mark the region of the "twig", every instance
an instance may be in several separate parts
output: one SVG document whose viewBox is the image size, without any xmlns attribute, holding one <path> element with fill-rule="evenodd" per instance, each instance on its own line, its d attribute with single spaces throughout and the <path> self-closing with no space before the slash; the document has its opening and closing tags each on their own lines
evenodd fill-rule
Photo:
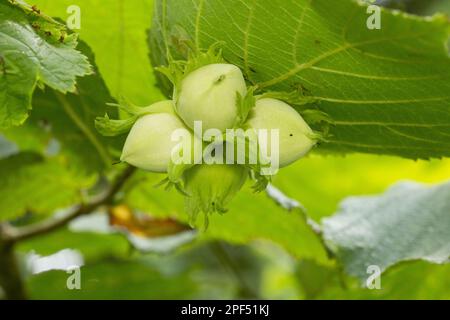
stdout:
<svg viewBox="0 0 450 320">
<path fill-rule="evenodd" d="M 1 240 L 5 243 L 13 243 L 27 239 L 53 231 L 65 225 L 72 220 L 82 215 L 90 213 L 102 205 L 109 204 L 135 170 L 133 167 L 127 167 L 114 181 L 108 189 L 102 194 L 85 204 L 79 204 L 61 216 L 53 217 L 38 223 L 32 225 L 21 227 L 16 227 L 10 226 L 5 228 L 2 239 Z"/>
</svg>

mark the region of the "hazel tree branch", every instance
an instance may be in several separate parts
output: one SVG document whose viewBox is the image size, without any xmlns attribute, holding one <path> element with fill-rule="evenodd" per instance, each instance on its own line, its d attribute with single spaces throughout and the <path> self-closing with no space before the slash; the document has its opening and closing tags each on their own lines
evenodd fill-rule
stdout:
<svg viewBox="0 0 450 320">
<path fill-rule="evenodd" d="M 91 213 L 101 206 L 111 203 L 114 198 L 126 182 L 132 175 L 135 171 L 135 167 L 127 167 L 111 184 L 108 189 L 101 194 L 94 198 L 86 204 L 79 204 L 67 212 L 63 215 L 50 218 L 41 222 L 27 226 L 21 227 L 16 227 L 10 226 L 4 227 L 4 231 L 2 235 L 2 242 L 10 243 L 14 243 L 53 231 L 65 225 L 72 220 L 80 216 Z"/>
<path fill-rule="evenodd" d="M 3 294 L 5 299 L 22 300 L 27 299 L 27 294 L 25 286 L 21 275 L 20 270 L 16 256 L 14 250 L 14 243 L 6 243 L 1 240 L 4 234 L 5 230 L 5 224 L 0 224 L 0 292 L 0 299 L 2 299 L 1 295 Z"/>
</svg>

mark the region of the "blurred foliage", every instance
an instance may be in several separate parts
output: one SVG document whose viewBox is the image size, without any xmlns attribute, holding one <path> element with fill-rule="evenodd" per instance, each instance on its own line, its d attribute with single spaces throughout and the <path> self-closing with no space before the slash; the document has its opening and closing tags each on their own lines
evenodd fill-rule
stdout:
<svg viewBox="0 0 450 320">
<path fill-rule="evenodd" d="M 407 8 L 409 12 L 421 15 L 432 15 L 436 13 L 444 13 L 450 16 L 450 2 L 446 0 L 429 0 L 425 1 L 421 0 L 413 0 L 409 3 Z"/>
<path fill-rule="evenodd" d="M 289 196 L 296 199 L 305 205 L 309 212 L 309 215 L 318 220 L 322 217 L 330 215 L 337 210 L 339 202 L 347 196 L 352 195 L 378 194 L 382 192 L 389 186 L 399 180 L 413 180 L 426 183 L 434 183 L 444 181 L 450 177 L 450 160 L 413 161 L 392 157 L 355 154 L 346 156 L 324 156 L 312 155 L 284 169 L 275 177 L 274 184 L 282 190 Z"/>
<path fill-rule="evenodd" d="M 449 265 L 431 265 L 424 262 L 404 262 L 385 273 L 381 279 L 382 290 L 369 290 L 361 287 L 360 282 L 343 274 L 339 267 L 327 261 L 318 262 L 310 259 L 318 256 L 305 255 L 301 245 L 302 236 L 293 234 L 300 223 L 295 213 L 288 213 L 277 207 L 262 193 L 258 202 L 265 210 L 252 210 L 253 202 L 242 209 L 245 202 L 249 202 L 244 194 L 241 200 L 237 199 L 235 208 L 223 216 L 214 216 L 210 228 L 204 233 L 200 233 L 196 240 L 164 255 L 148 253 L 140 254 L 130 246 L 124 236 L 92 233 L 76 233 L 64 230 L 24 242 L 19 248 L 20 252 L 26 253 L 32 250 L 41 255 L 48 255 L 66 248 L 77 249 L 84 255 L 86 264 L 81 270 L 82 280 L 82 290 L 69 291 L 66 287 L 68 273 L 61 271 L 52 271 L 28 277 L 28 284 L 31 295 L 35 299 L 53 298 L 58 299 L 73 298 L 88 299 L 92 298 L 139 299 L 172 299 L 179 298 L 228 299 L 248 297 L 271 299 L 449 299 L 448 290 L 450 279 Z M 345 157 L 326 157 L 312 156 L 301 161 L 293 167 L 282 171 L 275 184 L 303 203 L 316 218 L 333 213 L 339 201 L 345 196 L 357 194 L 376 194 L 387 188 L 395 180 L 411 179 L 430 183 L 446 180 L 450 175 L 450 161 L 413 161 L 381 156 L 353 155 Z M 134 196 L 143 199 L 147 197 L 145 204 L 153 204 L 149 212 L 156 216 L 165 216 L 164 211 L 179 219 L 187 219 L 182 213 L 176 211 L 178 195 L 166 196 L 157 189 L 149 188 L 135 192 L 144 194 Z M 250 224 L 253 218 L 274 222 L 262 225 L 260 230 Z M 230 245 L 217 241 L 210 238 L 222 238 L 236 245 Z M 272 239 L 282 245 L 276 245 L 260 238 Z M 225 248 L 228 259 L 223 257 L 220 247 Z M 286 224 L 275 223 L 279 219 L 285 220 Z M 236 275 L 234 270 L 238 270 L 241 275 Z M 298 188 L 299 183 L 305 187 Z"/>
<path fill-rule="evenodd" d="M 74 232 L 66 228 L 19 244 L 17 249 L 23 258 L 31 251 L 46 256 L 67 248 L 76 249 L 83 255 L 86 264 L 81 268 L 82 290 L 68 290 L 65 284 L 69 275 L 64 271 L 51 271 L 35 275 L 28 274 L 26 284 L 31 297 L 35 299 L 177 299 L 195 298 L 212 299 L 253 298 L 282 299 L 450 299 L 450 265 L 433 265 L 423 262 L 404 262 L 389 270 L 381 278 L 381 290 L 362 289 L 360 282 L 343 274 L 340 267 L 327 259 L 321 244 L 305 223 L 299 212 L 289 212 L 279 207 L 264 194 L 254 195 L 247 189 L 236 198 L 227 214 L 212 217 L 209 230 L 199 233 L 195 240 L 164 255 L 138 252 L 121 233 Z M 106 92 L 104 98 L 118 98 L 123 95 L 138 104 L 149 104 L 162 96 L 156 87 L 145 38 L 152 14 L 152 0 L 115 1 L 85 0 L 34 0 L 39 8 L 52 16 L 65 17 L 67 5 L 78 4 L 82 10 L 81 38 L 96 52 L 96 62 L 112 97 Z M 415 161 L 383 156 L 366 155 L 328 156 L 314 154 L 279 172 L 273 184 L 290 197 L 304 204 L 313 219 L 317 221 L 334 213 L 343 198 L 353 195 L 378 194 L 400 179 L 430 183 L 445 181 L 450 177 L 450 160 Z M 23 197 L 31 194 L 40 199 L 44 197 L 51 198 L 47 206 L 40 206 L 40 202 L 31 198 L 26 207 L 12 210 L 7 213 L 35 206 L 37 212 L 54 210 L 76 196 L 75 191 L 87 185 L 86 178 L 66 170 L 67 164 L 60 155 L 42 164 L 37 160 L 36 165 L 52 165 L 52 177 L 35 175 L 31 166 L 22 173 L 6 173 L 0 181 L 35 179 L 36 183 L 25 189 L 17 188 L 16 192 Z M 154 217 L 171 217 L 186 223 L 187 217 L 182 210 L 182 197 L 153 187 L 163 176 L 139 173 L 125 187 L 122 202 Z M 42 143 L 42 130 L 37 126 L 27 124 L 20 129 L 27 131 L 26 137 L 20 138 L 19 149 L 42 153 L 47 158 L 49 139 Z M 11 152 L 18 152 L 14 148 L 0 140 L 1 161 L 11 161 Z M 428 3 L 440 3 L 438 11 L 450 7 L 450 0 L 441 0 Z M 57 190 L 47 188 L 48 180 L 56 177 L 58 181 Z M 1 205 L 22 205 L 13 202 L 14 196 L 3 193 L 8 198 Z M 427 6 L 421 13 L 428 14 L 437 10 Z M 98 159 L 89 158 L 83 161 L 96 163 Z M 77 154 L 76 142 L 71 153 Z M 40 117 L 37 111 L 31 119 Z M 75 134 L 76 141 L 83 141 Z"/>
<path fill-rule="evenodd" d="M 149 53 L 146 44 L 146 31 L 150 25 L 153 9 L 153 0 L 138 0 L 128 1 L 106 0 L 34 0 L 33 4 L 50 16 L 56 16 L 64 19 L 70 15 L 66 11 L 69 6 L 76 5 L 80 7 L 81 13 L 81 19 L 80 38 L 86 42 L 92 48 L 96 55 L 96 62 L 105 81 L 113 96 L 117 99 L 123 96 L 129 99 L 134 103 L 140 105 L 148 105 L 162 98 L 162 94 L 155 86 L 155 79 L 153 70 L 148 57 Z"/>
<path fill-rule="evenodd" d="M 76 92 L 63 95 L 50 88 L 36 90 L 33 96 L 33 105 L 37 107 L 30 115 L 25 126 L 15 127 L 4 131 L 4 135 L 15 143 L 21 151 L 34 151 L 52 156 L 56 155 L 64 160 L 68 167 L 82 175 L 92 175 L 110 168 L 113 163 L 117 162 L 118 154 L 123 144 L 124 138 L 110 139 L 104 137 L 97 132 L 94 126 L 94 120 L 96 116 L 107 113 L 113 116 L 117 114 L 117 110 L 106 105 L 109 102 L 114 102 L 114 98 L 110 95 L 109 91 L 98 70 L 93 52 L 83 41 L 77 48 L 88 57 L 90 62 L 93 66 L 94 74 L 78 79 Z"/>
<path fill-rule="evenodd" d="M 299 212 L 288 212 L 276 205 L 274 201 L 268 198 L 264 193 L 255 195 L 248 185 L 236 197 L 229 206 L 229 212 L 223 215 L 217 214 L 211 217 L 211 223 L 206 231 L 200 233 L 200 238 L 222 239 L 237 244 L 244 244 L 255 239 L 269 239 L 281 245 L 295 256 L 316 259 L 324 264 L 327 260 L 325 252 L 319 240 L 305 223 Z M 130 182 L 130 190 L 125 199 L 128 204 L 155 216 L 164 217 L 174 217 L 182 221 L 188 221 L 189 217 L 184 210 L 182 197 L 174 191 L 168 192 L 162 189 L 153 187 L 163 176 L 147 174 L 135 177 L 135 180 Z"/>
<path fill-rule="evenodd" d="M 74 92 L 77 78 L 92 73 L 88 59 L 77 50 L 77 34 L 69 34 L 64 25 L 58 23 L 32 7 L 21 2 L 1 1 L 0 6 L 0 62 L 1 68 L 0 77 L 0 100 L 2 107 L 0 111 L 0 129 L 21 125 L 27 119 L 28 111 L 32 108 L 31 99 L 34 89 L 38 86 L 48 86 L 62 93 Z"/>
<path fill-rule="evenodd" d="M 0 181 L 0 192 L 2 195 L 2 199 L 0 203 L 0 220 L 6 220 L 19 217 L 29 211 L 39 216 L 52 214 L 54 210 L 81 201 L 81 197 L 79 190 L 88 186 L 92 183 L 92 179 L 85 178 L 78 175 L 75 171 L 70 169 L 61 159 L 56 159 L 46 160 L 38 154 L 29 152 L 23 152 L 0 160 L 0 174 L 2 178 Z"/>
</svg>

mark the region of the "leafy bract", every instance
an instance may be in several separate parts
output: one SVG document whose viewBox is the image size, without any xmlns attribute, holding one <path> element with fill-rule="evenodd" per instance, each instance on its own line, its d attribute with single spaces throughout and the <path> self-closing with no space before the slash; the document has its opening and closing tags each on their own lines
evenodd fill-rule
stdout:
<svg viewBox="0 0 450 320">
<path fill-rule="evenodd" d="M 187 44 L 196 48 L 205 49 L 219 41 L 224 41 L 223 55 L 226 60 L 241 67 L 250 83 L 258 86 L 261 91 L 280 91 L 289 92 L 295 89 L 316 102 L 298 107 L 301 112 L 307 109 L 316 109 L 328 115 L 332 119 L 327 142 L 319 148 L 325 151 L 342 153 L 359 152 L 396 155 L 411 158 L 425 158 L 450 156 L 450 114 L 450 60 L 445 46 L 449 33 L 449 23 L 445 17 L 421 18 L 387 10 L 381 9 L 381 30 L 368 30 L 367 25 L 368 14 L 365 6 L 351 0 L 332 1 L 326 0 L 286 0 L 266 1 L 218 0 L 160 0 L 156 3 L 150 42 L 154 66 L 166 65 L 167 52 L 176 58 L 185 55 Z"/>
<path fill-rule="evenodd" d="M 307 224 L 300 212 L 296 210 L 289 212 L 279 206 L 264 194 L 255 194 L 249 186 L 245 186 L 230 203 L 228 207 L 229 211 L 222 215 L 216 214 L 206 231 L 198 234 L 200 238 L 223 240 L 235 244 L 244 244 L 259 239 L 266 239 L 275 242 L 294 255 L 298 257 L 314 259 L 322 263 L 327 263 L 326 253 L 319 239 Z M 163 178 L 159 175 L 146 173 L 145 175 L 137 175 L 125 190 L 126 194 L 125 201 L 129 206 L 146 212 L 154 216 L 173 217 L 181 221 L 188 221 L 189 217 L 184 209 L 183 197 L 174 190 L 166 191 L 154 186 Z M 198 226 L 202 226 L 203 221 L 199 221 Z"/>
<path fill-rule="evenodd" d="M 77 45 L 77 40 L 74 34 L 68 34 L 64 26 L 35 10 L 21 1 L 1 1 L 0 7 L 0 128 L 4 128 L 22 124 L 27 117 L 31 104 L 32 94 L 37 84 L 44 84 L 63 93 L 75 91 L 76 76 L 85 76 L 91 72 L 91 67 L 86 57 L 75 49 Z"/>
<path fill-rule="evenodd" d="M 352 197 L 345 200 L 341 205 L 340 211 L 335 215 L 323 221 L 325 238 L 336 247 L 337 254 L 342 261 L 347 272 L 362 279 L 366 279 L 368 275 L 367 268 L 372 265 L 378 266 L 382 271 L 400 261 L 420 259 L 435 263 L 444 263 L 449 261 L 450 253 L 450 237 L 448 231 L 450 224 L 450 181 L 439 185 L 427 186 L 410 182 L 404 182 L 393 186 L 384 194 L 380 196 Z"/>
</svg>

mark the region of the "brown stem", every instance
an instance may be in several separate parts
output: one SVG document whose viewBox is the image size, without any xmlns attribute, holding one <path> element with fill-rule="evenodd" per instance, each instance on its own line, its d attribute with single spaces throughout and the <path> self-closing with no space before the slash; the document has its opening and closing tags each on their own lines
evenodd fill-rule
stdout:
<svg viewBox="0 0 450 320">
<path fill-rule="evenodd" d="M 65 225 L 65 224 L 79 216 L 90 213 L 101 206 L 112 202 L 115 196 L 120 190 L 128 179 L 134 172 L 136 168 L 127 167 L 114 181 L 104 193 L 87 203 L 78 205 L 64 215 L 59 217 L 53 217 L 38 223 L 29 226 L 19 227 L 14 227 L 5 223 L 0 225 L 0 287 L 4 292 L 7 299 L 16 300 L 22 300 L 27 299 L 27 295 L 14 250 L 14 246 L 16 242 L 20 241 L 53 231 Z"/>
<path fill-rule="evenodd" d="M 13 243 L 34 237 L 38 235 L 50 232 L 63 226 L 72 220 L 79 216 L 93 212 L 94 210 L 103 205 L 108 204 L 112 201 L 114 197 L 128 179 L 134 172 L 135 168 L 131 167 L 127 167 L 117 178 L 105 192 L 89 202 L 85 204 L 79 204 L 61 216 L 53 217 L 38 223 L 22 227 L 9 227 L 3 235 L 3 241 L 7 243 Z"/>
<path fill-rule="evenodd" d="M 5 298 L 11 300 L 23 300 L 27 299 L 27 296 L 24 284 L 20 273 L 20 269 L 18 265 L 14 250 L 14 243 L 6 243 L 0 240 L 0 289 L 2 289 L 5 295 Z M 3 231 L 6 226 L 4 225 L 0 225 L 0 238 L 3 233 Z"/>
</svg>

